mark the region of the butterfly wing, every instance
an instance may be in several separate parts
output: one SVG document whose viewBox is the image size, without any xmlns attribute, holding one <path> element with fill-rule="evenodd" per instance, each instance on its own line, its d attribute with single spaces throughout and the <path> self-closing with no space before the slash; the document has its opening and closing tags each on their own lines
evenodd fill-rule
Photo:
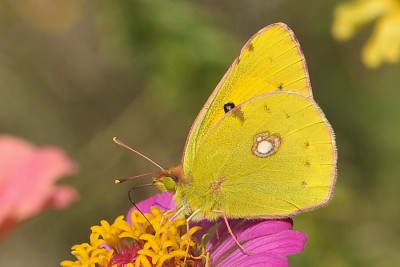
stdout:
<svg viewBox="0 0 400 267">
<path fill-rule="evenodd" d="M 311 97 L 312 92 L 305 60 L 299 44 L 291 29 L 286 25 L 282 23 L 275 23 L 264 28 L 257 33 L 246 43 L 241 52 L 222 79 L 200 112 L 193 125 L 189 134 L 186 144 L 183 157 L 183 168 L 186 176 L 190 177 L 194 159 L 200 144 L 207 133 L 224 115 L 224 104 L 231 102 L 235 104 L 236 106 L 254 97 L 271 91 L 282 90 L 288 90 L 297 92 Z"/>
<path fill-rule="evenodd" d="M 183 190 L 183 197 L 192 210 L 200 209 L 206 218 L 213 219 L 219 216 L 214 210 L 224 211 L 230 218 L 276 218 L 285 217 L 323 205 L 330 199 L 336 176 L 336 150 L 333 132 L 322 112 L 313 100 L 298 93 L 279 91 L 265 94 L 246 102 L 227 113 L 209 132 L 199 146 L 193 166 L 193 175 L 189 190 Z"/>
</svg>

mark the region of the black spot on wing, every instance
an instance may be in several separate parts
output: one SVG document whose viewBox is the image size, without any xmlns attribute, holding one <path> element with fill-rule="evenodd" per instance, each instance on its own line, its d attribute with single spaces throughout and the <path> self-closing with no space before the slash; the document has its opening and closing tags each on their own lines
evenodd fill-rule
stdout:
<svg viewBox="0 0 400 267">
<path fill-rule="evenodd" d="M 224 105 L 224 112 L 227 113 L 233 109 L 234 107 L 235 109 L 235 104 L 233 102 L 229 102 L 225 104 Z"/>
</svg>

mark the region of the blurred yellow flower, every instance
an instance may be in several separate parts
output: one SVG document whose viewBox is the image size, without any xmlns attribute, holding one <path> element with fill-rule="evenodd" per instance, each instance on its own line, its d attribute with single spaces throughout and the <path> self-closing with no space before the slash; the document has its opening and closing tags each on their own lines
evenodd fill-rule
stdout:
<svg viewBox="0 0 400 267">
<path fill-rule="evenodd" d="M 335 38 L 341 41 L 348 40 L 361 28 L 371 21 L 376 21 L 372 35 L 362 49 L 362 60 L 367 67 L 376 68 L 380 66 L 383 62 L 394 63 L 399 61 L 400 57 L 400 0 L 354 0 L 352 2 L 341 4 L 335 9 L 334 16 L 334 22 L 332 28 L 332 33 Z"/>
</svg>

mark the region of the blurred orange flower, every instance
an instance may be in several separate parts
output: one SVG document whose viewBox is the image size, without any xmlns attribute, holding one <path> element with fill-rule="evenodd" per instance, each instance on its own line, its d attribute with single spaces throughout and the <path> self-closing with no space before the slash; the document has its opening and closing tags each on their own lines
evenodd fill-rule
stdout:
<svg viewBox="0 0 400 267">
<path fill-rule="evenodd" d="M 38 214 L 47 208 L 64 208 L 77 199 L 78 195 L 77 191 L 73 187 L 56 185 L 55 182 L 63 176 L 70 175 L 76 172 L 77 168 L 76 164 L 70 160 L 66 154 L 60 149 L 53 147 L 38 148 L 28 142 L 12 136 L 4 135 L 0 135 L 0 237 L 13 228 L 19 223 Z"/>
<path fill-rule="evenodd" d="M 352 2 L 341 4 L 335 9 L 334 18 L 334 22 L 332 28 L 332 33 L 335 38 L 341 41 L 349 40 L 360 28 L 373 21 L 376 21 L 372 35 L 362 49 L 362 60 L 367 67 L 376 68 L 380 66 L 383 62 L 394 63 L 398 62 L 400 58 L 400 0 L 354 0 Z"/>
</svg>

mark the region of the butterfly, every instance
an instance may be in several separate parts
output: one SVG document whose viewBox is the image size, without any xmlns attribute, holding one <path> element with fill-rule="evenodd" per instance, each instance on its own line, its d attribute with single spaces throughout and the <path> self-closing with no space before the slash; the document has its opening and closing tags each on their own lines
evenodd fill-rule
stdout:
<svg viewBox="0 0 400 267">
<path fill-rule="evenodd" d="M 192 125 L 185 147 L 181 166 L 161 171 L 154 183 L 163 191 L 173 192 L 178 211 L 183 215 L 190 216 L 193 221 L 204 219 L 213 220 L 221 217 L 250 219 L 259 218 L 273 219 L 284 218 L 325 205 L 331 197 L 336 178 L 337 152 L 332 128 L 319 107 L 313 98 L 306 62 L 297 39 L 291 29 L 283 23 L 276 23 L 261 29 L 245 44 L 240 53 L 209 98 Z"/>
<path fill-rule="evenodd" d="M 174 193 L 174 200 L 176 207 L 175 217 L 181 216 L 193 221 L 205 219 L 211 220 L 232 218 L 253 219 L 271 219 L 284 218 L 325 205 L 331 198 L 336 178 L 337 153 L 333 130 L 313 97 L 306 63 L 298 41 L 290 28 L 285 23 L 276 23 L 261 29 L 245 44 L 240 53 L 215 89 L 194 121 L 186 142 L 181 165 L 160 171 L 153 183 L 163 191 Z"/>
</svg>

